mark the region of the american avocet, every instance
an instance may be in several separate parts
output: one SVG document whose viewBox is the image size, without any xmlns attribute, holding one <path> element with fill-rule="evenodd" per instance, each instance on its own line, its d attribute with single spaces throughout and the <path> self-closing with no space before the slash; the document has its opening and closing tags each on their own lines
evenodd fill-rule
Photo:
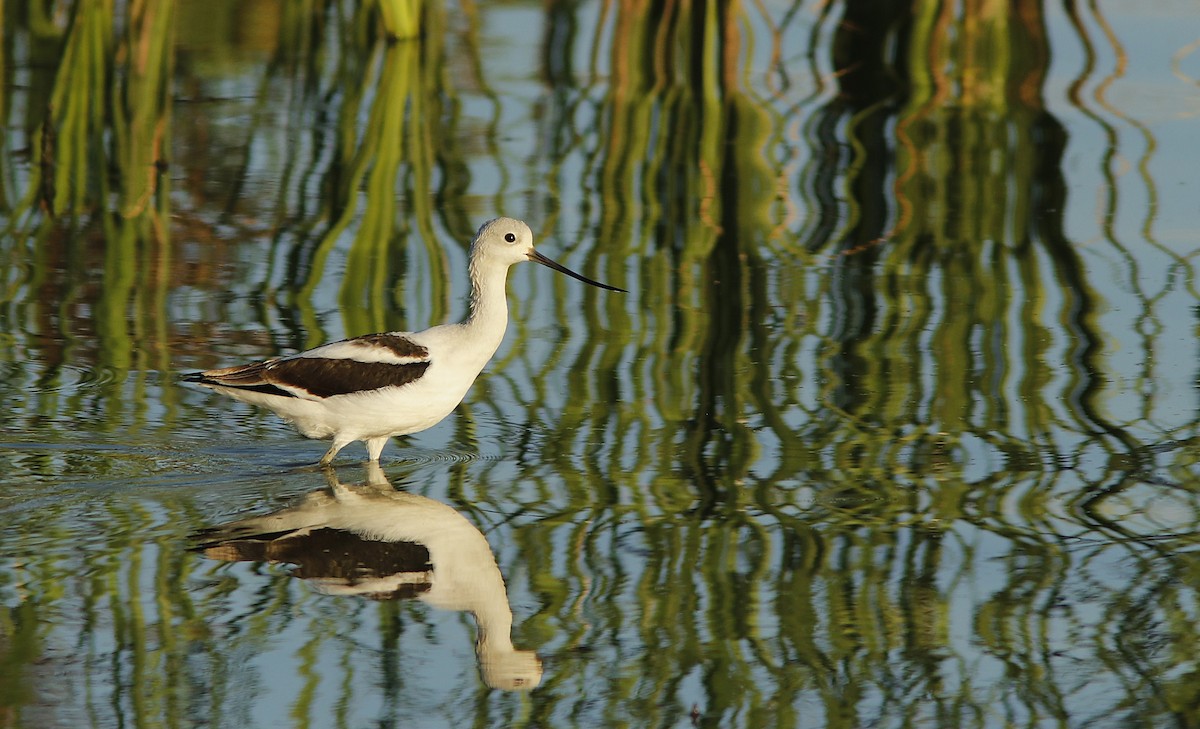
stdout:
<svg viewBox="0 0 1200 729">
<path fill-rule="evenodd" d="M 355 441 L 365 441 L 370 461 L 376 461 L 390 437 L 420 432 L 440 422 L 456 407 L 501 343 L 509 320 L 505 290 L 508 268 L 518 262 L 531 260 L 589 284 L 613 291 L 626 291 L 582 276 L 535 251 L 532 231 L 523 221 L 499 217 L 482 225 L 472 242 L 469 259 L 471 290 L 469 317 L 461 323 L 442 325 L 419 332 L 391 332 L 366 335 L 331 343 L 297 354 L 255 363 L 185 375 L 184 381 L 205 386 L 241 401 L 269 408 L 309 438 L 332 439 L 332 444 L 319 463 L 327 466 L 341 449 Z"/>
<path fill-rule="evenodd" d="M 479 529 L 451 506 L 427 497 L 396 490 L 375 461 L 367 464 L 367 484 L 345 486 L 330 469 L 327 473 L 329 488 L 309 493 L 296 504 L 268 514 L 242 519 L 206 529 L 194 535 L 195 549 L 212 559 L 296 564 L 293 576 L 310 581 L 318 591 L 328 595 L 360 596 L 380 600 L 415 598 L 440 609 L 470 612 L 477 622 L 476 652 L 482 677 L 491 688 L 526 690 L 536 687 L 542 676 L 542 663 L 534 651 L 515 649 L 511 639 L 513 617 L 504 581 L 491 547 Z"/>
</svg>

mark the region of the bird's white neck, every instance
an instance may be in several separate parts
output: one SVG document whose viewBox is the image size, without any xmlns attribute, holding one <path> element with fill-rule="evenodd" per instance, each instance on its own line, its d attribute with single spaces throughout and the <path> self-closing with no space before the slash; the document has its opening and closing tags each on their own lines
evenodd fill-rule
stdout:
<svg viewBox="0 0 1200 729">
<path fill-rule="evenodd" d="M 470 609 L 476 619 L 478 632 L 476 644 L 477 651 L 495 651 L 504 652 L 513 650 L 511 635 L 513 618 L 503 582 L 499 582 L 499 590 L 489 590 L 487 595 L 477 595 L 477 601 Z"/>
<path fill-rule="evenodd" d="M 488 358 L 498 348 L 503 338 L 508 322 L 508 309 L 506 295 L 507 266 L 491 264 L 485 260 L 477 260 L 473 257 L 469 266 L 471 283 L 470 312 L 463 325 L 477 340 L 481 348 L 489 348 Z"/>
</svg>

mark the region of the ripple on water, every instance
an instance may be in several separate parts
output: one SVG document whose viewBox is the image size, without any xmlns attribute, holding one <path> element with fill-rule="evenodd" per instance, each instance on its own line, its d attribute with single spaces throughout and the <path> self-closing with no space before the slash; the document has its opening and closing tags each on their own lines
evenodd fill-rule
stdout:
<svg viewBox="0 0 1200 729">
<path fill-rule="evenodd" d="M 36 393 L 75 392 L 100 389 L 122 381 L 124 377 L 119 370 L 109 367 L 89 367 L 65 363 L 55 368 L 53 373 L 47 373 L 34 381 L 31 391 Z"/>
<path fill-rule="evenodd" d="M 449 448 L 430 449 L 425 447 L 399 450 L 392 460 L 401 463 L 417 466 L 467 463 L 477 461 L 498 461 L 502 458 L 500 454 L 486 453 L 481 453 L 476 450 Z"/>
</svg>

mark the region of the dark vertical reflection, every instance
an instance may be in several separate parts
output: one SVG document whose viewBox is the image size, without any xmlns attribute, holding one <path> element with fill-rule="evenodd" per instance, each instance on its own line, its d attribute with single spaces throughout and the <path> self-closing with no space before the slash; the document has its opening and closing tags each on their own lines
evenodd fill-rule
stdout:
<svg viewBox="0 0 1200 729">
<path fill-rule="evenodd" d="M 835 260 L 830 279 L 836 310 L 836 329 L 830 333 L 834 340 L 845 344 L 838 358 L 830 362 L 842 383 L 831 396 L 835 405 L 850 412 L 869 410 L 868 394 L 878 384 L 868 363 L 871 354 L 860 351 L 857 343 L 879 326 L 880 293 L 875 274 L 895 211 L 890 190 L 886 189 L 889 174 L 896 173 L 891 126 L 908 93 L 904 60 L 909 44 L 910 18 L 914 10 L 913 3 L 869 0 L 846 2 L 829 50 L 836 77 L 837 93 L 826 106 L 815 113 L 820 128 L 843 128 L 849 140 L 838 134 L 822 137 L 826 159 L 837 159 L 839 170 L 852 165 L 853 175 L 829 175 L 822 178 L 830 185 L 845 186 L 855 206 L 855 216 L 834 241 L 836 253 L 844 254 Z M 829 188 L 818 195 L 832 198 L 839 193 Z"/>
</svg>

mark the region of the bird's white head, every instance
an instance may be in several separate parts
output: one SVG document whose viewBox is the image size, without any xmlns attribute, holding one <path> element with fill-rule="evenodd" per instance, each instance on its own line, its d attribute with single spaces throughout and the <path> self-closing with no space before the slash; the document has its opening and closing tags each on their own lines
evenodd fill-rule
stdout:
<svg viewBox="0 0 1200 729">
<path fill-rule="evenodd" d="M 533 233 L 527 224 L 519 220 L 501 217 L 485 222 L 477 232 L 472 245 L 471 255 L 472 259 L 488 260 L 509 265 L 528 260 L 534 251 Z"/>
<path fill-rule="evenodd" d="M 506 267 L 525 260 L 531 260 L 591 285 L 613 291 L 625 292 L 625 290 L 595 281 L 579 274 L 537 252 L 534 248 L 532 232 L 526 223 L 519 220 L 504 217 L 491 220 L 483 224 L 477 233 L 471 247 L 471 265 L 473 269 L 479 266 L 500 264 Z"/>
</svg>

